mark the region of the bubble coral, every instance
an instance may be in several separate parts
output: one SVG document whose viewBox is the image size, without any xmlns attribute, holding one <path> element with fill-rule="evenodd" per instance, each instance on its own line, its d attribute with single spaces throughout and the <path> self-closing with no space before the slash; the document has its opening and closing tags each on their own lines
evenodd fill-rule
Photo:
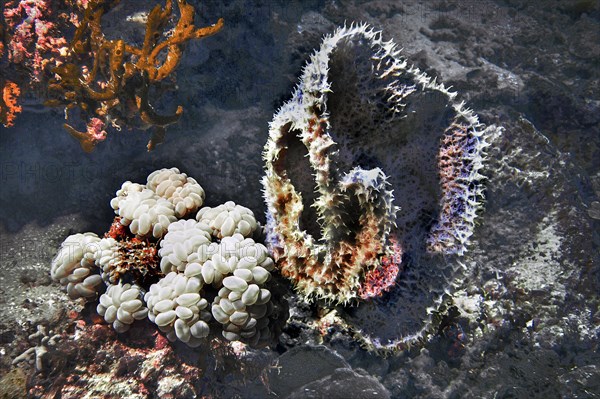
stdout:
<svg viewBox="0 0 600 399">
<path fill-rule="evenodd" d="M 147 179 L 147 188 L 154 191 L 157 195 L 170 201 L 175 209 L 175 216 L 178 218 L 183 218 L 196 211 L 203 205 L 205 197 L 204 191 L 197 181 L 181 172 L 176 168 L 158 170 L 149 175 Z"/>
<path fill-rule="evenodd" d="M 111 205 L 120 219 L 121 224 L 128 226 L 132 233 L 141 237 L 153 236 L 155 238 L 163 237 L 169 225 L 176 220 L 196 211 L 202 206 L 205 196 L 204 191 L 195 179 L 188 177 L 185 173 L 181 173 L 177 168 L 157 170 L 148 176 L 146 185 L 126 181 L 117 192 L 116 197 L 111 200 Z"/>
<path fill-rule="evenodd" d="M 142 301 L 144 293 L 143 289 L 137 285 L 125 284 L 120 284 L 109 285 L 107 291 L 100 296 L 97 308 L 98 314 L 104 318 L 106 322 L 111 324 L 115 330 L 120 333 L 126 332 L 134 321 L 146 318 L 148 314 L 148 309 Z"/>
<path fill-rule="evenodd" d="M 95 260 L 94 255 L 99 245 L 100 239 L 95 233 L 77 233 L 66 238 L 52 262 L 51 269 L 51 278 L 61 284 L 71 299 L 75 299 L 81 297 L 95 299 L 104 288 L 101 277 L 95 265 Z"/>
<path fill-rule="evenodd" d="M 171 272 L 157 283 L 152 285 L 144 298 L 148 305 L 150 321 L 154 322 L 160 330 L 166 333 L 169 340 L 173 341 L 177 338 L 192 347 L 200 345 L 209 333 L 209 327 L 207 323 L 211 318 L 210 314 L 206 309 L 208 305 L 208 301 L 199 295 L 203 284 L 201 278 Z"/>
<path fill-rule="evenodd" d="M 209 227 L 213 236 L 219 239 L 226 236 L 230 236 L 235 233 L 239 233 L 246 237 L 251 237 L 257 228 L 257 223 L 252 212 L 248 208 L 238 205 L 231 201 L 213 208 L 209 207 L 205 207 L 200 210 L 196 216 L 197 220 L 203 223 Z"/>
<path fill-rule="evenodd" d="M 72 298 L 83 297 L 92 301 L 107 286 L 106 292 L 100 296 L 96 312 L 119 333 L 126 332 L 135 321 L 148 317 L 172 341 L 179 340 L 191 347 L 198 347 L 216 327 L 228 341 L 244 341 L 252 345 L 265 346 L 276 337 L 287 318 L 285 305 L 280 297 L 273 298 L 270 290 L 278 288 L 272 281 L 270 272 L 274 270 L 274 264 L 266 247 L 250 238 L 260 228 L 251 210 L 231 202 L 212 208 L 200 208 L 204 200 L 204 191 L 196 181 L 175 168 L 158 170 L 150 174 L 145 185 L 129 182 L 124 183 L 110 202 L 117 215 L 103 239 L 92 233 L 78 234 L 68 237 L 61 247 L 52 265 L 51 277 L 63 284 Z"/>
<path fill-rule="evenodd" d="M 197 217 L 204 221 L 181 220 L 170 225 L 169 231 L 161 242 L 161 268 L 168 276 L 178 272 L 190 279 L 198 279 L 198 284 L 191 280 L 195 290 L 185 292 L 205 296 L 205 292 L 211 288 L 218 291 L 211 305 L 212 316 L 223 326 L 222 336 L 231 341 L 245 339 L 255 344 L 261 341 L 268 342 L 272 336 L 269 327 L 269 317 L 274 313 L 273 304 L 269 305 L 271 294 L 266 285 L 270 279 L 274 264 L 265 246 L 242 234 L 230 232 L 227 236 L 221 231 L 208 226 L 200 214 L 206 215 L 202 208 Z M 152 286 L 147 297 L 156 297 L 165 286 L 175 287 L 184 284 L 182 277 L 170 277 Z M 251 211 L 230 201 L 226 206 L 218 206 L 215 216 L 228 211 L 242 211 L 253 225 L 257 225 Z M 182 335 L 186 341 L 191 338 L 195 345 L 194 334 L 189 338 L 188 329 L 193 326 L 189 323 L 186 327 L 182 325 L 168 337 L 173 339 Z M 157 324 L 170 332 L 175 326 L 176 318 L 167 322 L 161 318 L 166 324 Z M 221 241 L 213 241 L 210 232 L 217 232 Z M 185 291 L 174 288 L 174 292 Z M 248 230 L 247 235 L 251 234 L 254 230 Z"/>
<path fill-rule="evenodd" d="M 159 252 L 161 259 L 160 265 L 162 272 L 166 274 L 172 271 L 178 272 L 183 272 L 188 263 L 188 257 L 196 252 L 201 245 L 212 243 L 209 227 L 194 220 L 182 220 L 172 223 L 169 227 L 169 231 L 160 244 L 161 248 Z"/>
</svg>

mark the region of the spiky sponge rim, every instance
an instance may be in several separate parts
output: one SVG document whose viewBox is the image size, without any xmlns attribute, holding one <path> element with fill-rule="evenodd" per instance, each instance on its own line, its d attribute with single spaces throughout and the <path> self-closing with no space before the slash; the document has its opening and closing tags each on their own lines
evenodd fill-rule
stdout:
<svg viewBox="0 0 600 399">
<path fill-rule="evenodd" d="M 380 32 L 363 23 L 337 29 L 333 34 L 325 36 L 320 48 L 312 54 L 290 99 L 278 110 L 270 124 L 269 137 L 263 155 L 266 165 L 266 174 L 263 180 L 265 200 L 268 206 L 267 219 L 268 239 L 283 274 L 294 282 L 299 293 L 307 299 L 320 298 L 337 303 L 346 303 L 355 298 L 367 273 L 381 266 L 381 259 L 394 251 L 388 240 L 389 226 L 393 224 L 397 208 L 391 204 L 392 194 L 384 185 L 373 192 L 390 199 L 388 204 L 384 199 L 379 204 L 385 211 L 375 211 L 374 205 L 361 206 L 361 229 L 368 225 L 378 225 L 380 230 L 370 235 L 370 241 L 354 241 L 350 243 L 339 238 L 351 235 L 342 215 L 341 204 L 347 204 L 349 197 L 340 185 L 346 174 L 331 167 L 336 156 L 337 145 L 329 133 L 330 128 L 327 98 L 332 88 L 329 80 L 329 63 L 332 53 L 343 40 L 359 38 L 371 48 L 374 79 L 394 78 L 386 88 L 390 111 L 400 113 L 404 106 L 402 99 L 416 91 L 434 90 L 447 97 L 449 106 L 453 109 L 455 117 L 439 145 L 438 163 L 442 195 L 439 201 L 440 216 L 431 229 L 427 240 L 429 252 L 462 255 L 473 231 L 475 218 L 483 203 L 482 168 L 490 133 L 499 129 L 494 126 L 484 127 L 473 112 L 455 99 L 457 94 L 408 63 L 392 41 L 383 41 Z M 318 198 L 313 205 L 321 228 L 322 239 L 318 241 L 306 231 L 301 229 L 300 220 L 304 207 L 301 194 L 294 186 L 283 167 L 290 135 L 295 135 L 306 147 L 311 168 L 315 178 L 315 192 Z M 412 79 L 411 86 L 400 82 L 399 76 Z M 370 222 L 368 218 L 381 218 L 378 222 Z M 364 174 L 371 172 L 356 168 Z"/>
</svg>

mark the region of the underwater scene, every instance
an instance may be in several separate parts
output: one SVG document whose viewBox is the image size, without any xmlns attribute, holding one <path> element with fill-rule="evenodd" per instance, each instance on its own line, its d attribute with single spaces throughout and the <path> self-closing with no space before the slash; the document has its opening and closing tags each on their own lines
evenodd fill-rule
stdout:
<svg viewBox="0 0 600 399">
<path fill-rule="evenodd" d="M 596 0 L 255 0 L 4 0 L 0 13 L 0 399 L 293 398 L 600 398 L 600 3 Z"/>
</svg>

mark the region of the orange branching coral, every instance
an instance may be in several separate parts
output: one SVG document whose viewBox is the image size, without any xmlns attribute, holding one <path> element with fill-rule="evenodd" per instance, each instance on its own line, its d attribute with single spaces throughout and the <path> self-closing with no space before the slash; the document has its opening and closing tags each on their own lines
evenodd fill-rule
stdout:
<svg viewBox="0 0 600 399">
<path fill-rule="evenodd" d="M 2 86 L 2 97 L 0 103 L 0 122 L 6 127 L 14 126 L 13 125 L 16 115 L 22 111 L 22 107 L 17 104 L 17 100 L 20 94 L 20 90 L 17 84 L 11 81 L 6 81 L 2 82 L 0 79 L 0 86 Z"/>
<path fill-rule="evenodd" d="M 146 71 L 151 82 L 159 81 L 170 75 L 179 62 L 182 52 L 182 45 L 189 40 L 202 38 L 216 33 L 223 27 L 223 19 L 219 19 L 216 25 L 196 29 L 193 22 L 195 13 L 194 8 L 183 0 L 178 0 L 180 18 L 171 36 L 162 42 L 158 42 L 160 31 L 171 15 L 172 1 L 168 0 L 164 10 L 158 4 L 149 14 L 143 46 L 141 49 L 127 46 L 126 50 L 139 57 L 135 65 L 136 69 Z M 161 65 L 161 53 L 167 49 L 167 55 Z"/>
<path fill-rule="evenodd" d="M 183 46 L 187 41 L 212 35 L 222 28 L 224 20 L 220 19 L 214 26 L 198 28 L 194 25 L 195 9 L 184 0 L 178 0 L 179 19 L 170 35 L 165 38 L 163 34 L 173 13 L 173 0 L 167 0 L 164 8 L 158 5 L 148 14 L 144 41 L 141 47 L 130 46 L 121 39 L 109 40 L 102 34 L 101 17 L 119 1 L 94 0 L 88 3 L 83 18 L 76 31 L 70 47 L 71 61 L 54 69 L 57 78 L 50 82 L 49 88 L 51 92 L 59 93 L 62 98 L 48 101 L 48 105 L 64 105 L 68 111 L 77 107 L 88 121 L 86 132 L 79 131 L 69 124 L 64 124 L 67 131 L 80 142 L 86 152 L 92 151 L 96 144 L 105 138 L 104 127 L 109 124 L 118 128 L 124 125 L 144 129 L 155 128 L 148 145 L 148 151 L 163 141 L 166 126 L 177 122 L 184 111 L 179 105 L 173 115 L 159 115 L 149 103 L 149 93 L 151 85 L 161 81 L 170 75 L 178 65 L 183 53 Z"/>
</svg>

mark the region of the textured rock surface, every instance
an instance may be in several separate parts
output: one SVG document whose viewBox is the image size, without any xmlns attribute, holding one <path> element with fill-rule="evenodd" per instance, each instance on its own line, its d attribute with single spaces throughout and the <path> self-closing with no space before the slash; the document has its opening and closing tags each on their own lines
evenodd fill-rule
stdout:
<svg viewBox="0 0 600 399">
<path fill-rule="evenodd" d="M 281 370 L 272 370 L 270 377 L 272 390 L 277 394 L 284 397 L 297 390 L 309 383 L 318 380 L 335 372 L 337 369 L 349 367 L 348 363 L 339 355 L 327 348 L 322 346 L 298 346 L 284 353 L 279 359 L 279 366 L 281 366 Z"/>
<path fill-rule="evenodd" d="M 356 373 L 359 367 L 377 377 L 393 398 L 568 397 L 598 397 L 600 375 L 598 351 L 598 280 L 600 169 L 598 40 L 599 13 L 597 2 L 584 0 L 574 2 L 510 0 L 452 1 L 352 1 L 264 2 L 252 9 L 243 1 L 201 1 L 198 14 L 202 22 L 224 17 L 227 25 L 213 40 L 192 45 L 178 77 L 177 103 L 187 104 L 181 124 L 169 131 L 167 142 L 150 155 L 139 151 L 146 144 L 143 135 L 123 133 L 115 135 L 88 157 L 61 130 L 63 115 L 41 112 L 36 104 L 27 104 L 17 127 L 0 131 L 1 178 L 0 241 L 0 375 L 12 369 L 11 361 L 36 344 L 27 340 L 40 323 L 63 326 L 69 311 L 82 309 L 49 281 L 48 268 L 58 246 L 67 236 L 82 231 L 104 232 L 113 213 L 105 207 L 117 186 L 125 180 L 141 181 L 152 171 L 173 164 L 198 179 L 211 195 L 206 204 L 211 207 L 231 199 L 249 207 L 260 218 L 264 211 L 259 180 L 263 172 L 260 154 L 267 137 L 267 123 L 292 90 L 303 63 L 325 34 L 347 21 L 368 22 L 395 40 L 414 64 L 459 91 L 484 122 L 505 126 L 504 137 L 491 155 L 486 213 L 475 234 L 468 260 L 471 272 L 460 285 L 435 337 L 424 348 L 383 360 L 363 352 L 342 327 L 324 325 L 319 331 L 312 322 L 319 311 L 290 297 L 293 316 L 277 350 L 248 354 L 247 363 L 214 352 L 201 367 L 212 371 L 200 385 L 206 390 L 191 391 L 193 378 L 180 370 L 182 360 L 190 357 L 189 349 L 175 346 L 176 362 L 145 353 L 134 362 L 120 361 L 122 341 L 106 326 L 107 340 L 79 340 L 76 347 L 72 338 L 63 340 L 72 369 L 59 364 L 46 370 L 65 397 L 81 397 L 114 387 L 112 398 L 139 386 L 139 381 L 149 381 L 151 390 L 134 394 L 144 398 L 185 392 L 214 397 L 269 397 L 269 379 L 260 379 L 262 370 L 275 365 L 281 351 L 294 346 L 322 343 L 344 358 Z M 111 27 L 136 35 L 136 24 L 110 19 Z M 137 351 L 161 350 L 152 339 L 128 345 Z M 143 374 L 139 364 L 150 364 L 152 358 L 163 372 Z M 17 366 L 33 377 L 35 365 L 22 362 Z M 385 301 L 407 301 L 400 289 Z M 117 16 L 128 15 L 130 5 L 123 2 Z M 368 309 L 356 309 L 356 317 L 362 319 Z M 244 384 L 240 370 L 252 372 Z M 394 314 L 383 310 L 381 316 L 393 320 Z M 42 391 L 33 391 L 31 397 L 43 397 Z M 139 2 L 138 9 L 147 8 L 147 2 Z M 37 374 L 43 383 L 48 374 Z"/>
<path fill-rule="evenodd" d="M 366 374 L 363 369 L 356 372 L 349 369 L 336 369 L 334 373 L 317 381 L 312 382 L 303 386 L 287 397 L 291 399 L 333 397 L 352 397 L 357 399 L 378 398 L 389 399 L 391 396 L 385 387 L 375 378 Z"/>
</svg>

